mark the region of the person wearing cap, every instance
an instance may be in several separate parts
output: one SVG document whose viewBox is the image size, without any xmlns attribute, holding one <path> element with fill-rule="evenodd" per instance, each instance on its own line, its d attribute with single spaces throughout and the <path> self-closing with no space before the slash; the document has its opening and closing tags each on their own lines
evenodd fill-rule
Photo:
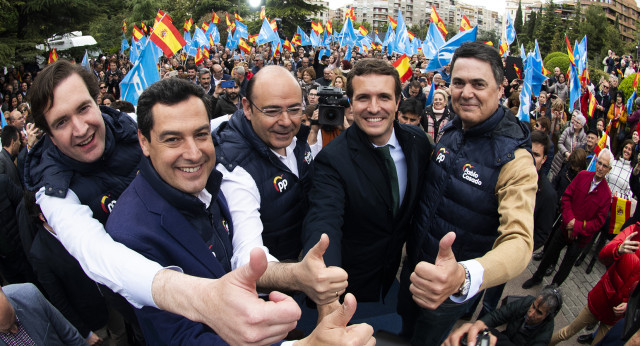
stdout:
<svg viewBox="0 0 640 346">
<path fill-rule="evenodd" d="M 571 119 L 571 125 L 566 128 L 562 133 L 558 141 L 557 152 L 552 163 L 551 172 L 551 181 L 557 175 L 564 161 L 566 161 L 571 153 L 575 148 L 582 147 L 586 144 L 586 135 L 584 130 L 584 126 L 586 122 L 586 119 L 579 110 L 574 110 Z"/>
</svg>

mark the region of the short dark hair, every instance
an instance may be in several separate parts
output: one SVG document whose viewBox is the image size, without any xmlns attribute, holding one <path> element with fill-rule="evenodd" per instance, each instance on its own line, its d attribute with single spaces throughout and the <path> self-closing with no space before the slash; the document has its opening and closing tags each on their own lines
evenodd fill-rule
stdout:
<svg viewBox="0 0 640 346">
<path fill-rule="evenodd" d="M 152 109 L 156 104 L 170 105 L 174 105 L 188 99 L 189 97 L 194 96 L 202 100 L 207 111 L 208 118 L 211 119 L 211 102 L 208 97 L 204 97 L 205 94 L 204 89 L 186 80 L 177 78 L 169 78 L 157 82 L 148 87 L 139 97 L 137 110 L 138 128 L 143 135 L 150 141 L 150 132 L 154 124 Z"/>
<path fill-rule="evenodd" d="M 410 82 L 409 87 L 410 88 L 421 88 L 420 82 L 418 80 L 414 80 Z"/>
<path fill-rule="evenodd" d="M 80 65 L 72 63 L 66 60 L 59 60 L 49 65 L 44 69 L 38 73 L 27 95 L 28 102 L 29 101 L 36 126 L 50 134 L 50 129 L 44 115 L 53 105 L 53 92 L 58 85 L 72 75 L 76 74 L 81 77 L 92 99 L 96 100 L 100 92 L 98 81 L 96 77 L 90 72 Z"/>
<path fill-rule="evenodd" d="M 380 75 L 387 75 L 393 77 L 395 84 L 394 93 L 397 102 L 400 98 L 401 90 L 401 84 L 398 72 L 391 64 L 383 60 L 372 58 L 366 58 L 358 61 L 349 72 L 347 76 L 347 96 L 351 99 L 354 93 L 353 86 L 353 78 L 357 76 L 362 76 L 375 74 Z"/>
<path fill-rule="evenodd" d="M 19 130 L 14 126 L 10 125 L 6 125 L 6 126 L 2 128 L 2 132 L 0 138 L 3 147 L 8 147 L 13 141 L 18 140 L 20 139 L 19 134 Z"/>
<path fill-rule="evenodd" d="M 562 306 L 562 294 L 557 285 L 553 284 L 544 287 L 538 296 L 541 298 L 542 305 L 547 307 L 549 310 L 549 316 L 554 317 L 560 310 Z"/>
<path fill-rule="evenodd" d="M 131 113 L 135 113 L 135 108 L 133 104 L 131 102 L 123 100 L 117 100 L 113 102 L 112 101 L 111 108 L 113 108 L 119 110 L 122 112 Z"/>
<path fill-rule="evenodd" d="M 547 135 L 549 134 L 551 129 L 550 130 L 551 125 L 550 120 L 546 117 L 540 117 L 536 120 L 539 125 L 544 128 L 544 130 L 543 132 Z"/>
<path fill-rule="evenodd" d="M 451 71 L 453 71 L 455 63 L 458 58 L 474 58 L 486 62 L 490 65 L 497 85 L 499 86 L 502 84 L 504 77 L 504 70 L 501 58 L 496 48 L 479 41 L 475 41 L 471 42 L 465 42 L 458 48 L 456 50 L 451 61 Z"/>
<path fill-rule="evenodd" d="M 405 113 L 411 113 L 417 115 L 417 116 L 421 116 L 423 110 L 422 105 L 420 101 L 414 98 L 409 98 L 407 99 L 402 101 L 399 106 L 398 111 L 398 112 Z"/>
<path fill-rule="evenodd" d="M 531 139 L 532 143 L 537 143 L 543 146 L 544 147 L 543 154 L 544 155 L 546 156 L 548 154 L 549 140 L 548 136 L 542 131 L 538 130 L 535 130 L 531 132 Z"/>
<path fill-rule="evenodd" d="M 186 66 L 186 70 L 197 70 L 197 68 L 195 64 L 190 64 Z"/>
</svg>

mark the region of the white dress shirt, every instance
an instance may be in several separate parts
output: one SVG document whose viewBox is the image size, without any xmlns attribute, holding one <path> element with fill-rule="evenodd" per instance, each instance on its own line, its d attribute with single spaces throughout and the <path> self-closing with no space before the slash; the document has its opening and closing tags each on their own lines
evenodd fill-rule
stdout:
<svg viewBox="0 0 640 346">
<path fill-rule="evenodd" d="M 215 168 L 223 174 L 221 189 L 226 199 L 233 222 L 233 255 L 231 261 L 232 269 L 235 269 L 249 262 L 251 250 L 256 247 L 262 248 L 266 252 L 268 262 L 274 262 L 278 261 L 263 244 L 262 237 L 263 226 L 260 216 L 260 209 L 261 197 L 255 181 L 249 173 L 242 167 L 238 166 L 230 172 L 221 163 Z M 299 176 L 296 158 L 293 151 L 298 139 L 294 137 L 292 142 L 286 149 L 286 155 L 281 155 L 271 150 L 281 162 L 286 165 L 293 174 Z"/>
<path fill-rule="evenodd" d="M 405 195 L 407 184 L 407 168 L 406 159 L 403 152 L 401 147 L 395 135 L 395 131 L 396 130 L 392 129 L 392 133 L 389 139 L 385 145 L 379 146 L 372 143 L 375 148 L 382 147 L 388 145 L 390 152 L 395 164 L 398 181 L 400 204 L 401 205 Z"/>
</svg>

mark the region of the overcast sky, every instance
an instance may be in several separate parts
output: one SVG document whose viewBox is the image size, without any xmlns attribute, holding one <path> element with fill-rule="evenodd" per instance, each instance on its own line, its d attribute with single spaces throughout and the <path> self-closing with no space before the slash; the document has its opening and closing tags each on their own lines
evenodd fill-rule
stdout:
<svg viewBox="0 0 640 346">
<path fill-rule="evenodd" d="M 505 1 L 503 0 L 491 0 L 486 2 L 484 5 L 486 8 L 500 12 L 504 7 Z M 331 9 L 334 9 L 354 3 L 353 2 L 353 0 L 329 0 L 329 5 Z M 463 1 L 461 2 L 472 3 L 471 1 Z"/>
</svg>

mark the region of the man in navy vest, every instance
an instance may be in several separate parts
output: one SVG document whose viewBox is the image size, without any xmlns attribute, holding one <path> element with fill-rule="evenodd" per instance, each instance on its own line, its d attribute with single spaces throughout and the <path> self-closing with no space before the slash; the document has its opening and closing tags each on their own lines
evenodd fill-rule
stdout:
<svg viewBox="0 0 640 346">
<path fill-rule="evenodd" d="M 120 194 L 137 174 L 142 155 L 137 136 L 137 127 L 129 116 L 106 107 L 99 109 L 95 101 L 99 93 L 98 85 L 93 75 L 80 66 L 61 60 L 49 66 L 39 73 L 29 94 L 35 122 L 46 134 L 29 153 L 25 170 L 25 183 L 32 190 L 37 190 L 37 200 L 46 219 L 65 248 L 77 259 L 90 278 L 105 285 L 124 296 L 136 307 L 146 306 L 157 307 L 208 325 L 230 343 L 271 343 L 281 339 L 295 326 L 301 310 L 293 300 L 287 299 L 276 303 L 261 301 L 255 292 L 255 277 L 250 276 L 247 269 L 235 271 L 217 280 L 198 278 L 165 268 L 111 239 L 105 231 L 103 225 Z"/>
<path fill-rule="evenodd" d="M 221 189 L 226 196 L 234 225 L 232 269 L 248 263 L 252 248 L 260 247 L 266 252 L 269 259 L 269 268 L 258 283 L 259 287 L 302 291 L 318 304 L 327 304 L 335 301 L 347 286 L 347 273 L 339 267 L 326 268 L 324 262 L 310 256 L 297 263 L 302 248 L 301 239 L 302 222 L 307 210 L 307 197 L 310 181 L 311 152 L 307 140 L 309 127 L 301 127 L 302 105 L 302 91 L 293 76 L 281 66 L 265 66 L 249 81 L 246 96 L 242 101 L 243 109 L 235 113 L 227 123 L 223 123 L 215 132 L 217 169 L 223 174 Z M 328 244 L 325 236 L 319 245 L 324 249 Z M 295 261 L 296 263 L 278 263 L 278 261 Z"/>
<path fill-rule="evenodd" d="M 208 106 L 202 88 L 180 79 L 166 79 L 150 86 L 140 95 L 137 112 L 139 124 L 138 137 L 144 156 L 139 173 L 128 188 L 123 192 L 105 228 L 114 239 L 164 266 L 179 265 L 186 274 L 202 277 L 220 278 L 230 271 L 233 248 L 231 242 L 235 229 L 224 194 L 220 189 L 222 174 L 215 170 L 215 151 L 210 131 Z M 228 341 L 205 325 L 174 314 L 151 307 L 145 307 L 136 311 L 148 344 L 221 345 Z M 347 344 L 368 345 L 374 343 L 371 326 L 364 325 L 350 326 L 347 331 L 346 325 L 355 310 L 355 298 L 349 295 L 342 309 L 323 319 L 315 330 L 308 338 L 301 340 L 301 344 Z M 266 266 L 265 257 L 258 248 L 251 251 L 250 265 L 242 269 L 257 279 Z M 271 292 L 269 298 L 272 304 L 292 299 L 279 292 Z M 233 308 L 225 312 L 229 317 L 236 312 Z"/>
<path fill-rule="evenodd" d="M 504 73 L 500 56 L 495 49 L 479 42 L 468 42 L 458 48 L 452 59 L 451 89 L 452 109 L 456 115 L 443 130 L 443 135 L 434 150 L 426 176 L 422 198 L 416 212 L 416 226 L 407 239 L 407 260 L 402 271 L 399 309 L 403 317 L 403 333 L 412 338 L 413 345 L 433 345 L 442 343 L 455 323 L 474 302 L 478 291 L 501 284 L 518 275 L 528 264 L 532 252 L 533 214 L 538 175 L 530 152 L 531 145 L 528 127 L 522 123 L 507 109 L 499 105 L 499 97 Z"/>
</svg>

